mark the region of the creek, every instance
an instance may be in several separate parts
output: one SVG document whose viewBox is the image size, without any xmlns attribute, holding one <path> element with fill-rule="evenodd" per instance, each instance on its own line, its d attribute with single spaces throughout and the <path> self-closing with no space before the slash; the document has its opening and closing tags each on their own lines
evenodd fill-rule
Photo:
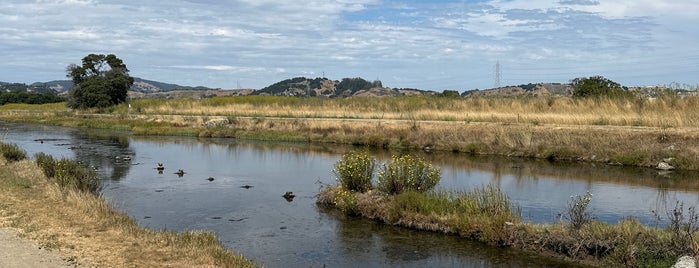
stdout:
<svg viewBox="0 0 699 268">
<path fill-rule="evenodd" d="M 105 184 L 101 193 L 115 208 L 126 212 L 142 226 L 153 229 L 213 231 L 225 246 L 267 267 L 426 267 L 569 267 L 568 264 L 508 249 L 497 249 L 452 236 L 393 227 L 319 208 L 315 204 L 315 197 L 322 185 L 335 184 L 334 165 L 344 153 L 354 147 L 325 144 L 243 141 L 231 139 L 205 139 L 189 137 L 152 137 L 132 136 L 125 132 L 80 129 L 30 124 L 12 124 L 0 122 L 0 137 L 4 142 L 17 144 L 31 156 L 38 152 L 74 159 L 97 169 Z M 601 164 L 577 163 L 553 163 L 543 160 L 496 157 L 476 157 L 463 154 L 412 152 L 441 168 L 443 177 L 437 188 L 464 191 L 489 184 L 499 186 L 520 209 L 524 220 L 535 223 L 551 223 L 562 219 L 562 213 L 572 196 L 590 191 L 593 195 L 590 210 L 597 220 L 613 223 L 628 217 L 633 217 L 650 226 L 666 226 L 669 212 L 681 201 L 685 208 L 699 204 L 699 183 L 696 172 L 664 172 L 643 168 L 614 167 Z M 386 163 L 395 152 L 375 149 L 371 153 L 382 163 Z M 281 196 L 292 191 L 296 197 L 289 201 Z M 165 168 L 161 174 L 156 168 L 160 162 Z M 181 176 L 174 174 L 179 168 L 186 173 Z"/>
</svg>

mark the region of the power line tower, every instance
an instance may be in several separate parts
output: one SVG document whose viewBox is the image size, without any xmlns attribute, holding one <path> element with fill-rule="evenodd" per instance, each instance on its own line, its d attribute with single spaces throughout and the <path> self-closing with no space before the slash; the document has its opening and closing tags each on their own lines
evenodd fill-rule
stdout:
<svg viewBox="0 0 699 268">
<path fill-rule="evenodd" d="M 497 61 L 495 67 L 495 88 L 499 88 L 501 85 L 501 67 L 499 61 Z"/>
</svg>

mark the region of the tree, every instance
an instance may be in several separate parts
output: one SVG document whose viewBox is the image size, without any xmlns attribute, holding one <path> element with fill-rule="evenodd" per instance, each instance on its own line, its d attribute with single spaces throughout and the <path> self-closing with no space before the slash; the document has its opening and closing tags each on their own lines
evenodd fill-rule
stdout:
<svg viewBox="0 0 699 268">
<path fill-rule="evenodd" d="M 620 84 L 613 81 L 602 76 L 593 76 L 588 78 L 576 78 L 571 81 L 573 89 L 573 96 L 586 98 L 589 97 L 609 97 L 613 98 L 624 97 L 628 97 L 632 95 L 630 92 L 624 90 Z"/>
<path fill-rule="evenodd" d="M 75 109 L 102 108 L 119 104 L 126 101 L 128 91 L 135 80 L 128 73 L 129 71 L 123 61 L 112 54 L 107 55 L 101 54 L 90 54 L 82 59 L 82 66 L 72 64 L 67 67 L 67 77 L 71 78 L 73 82 L 73 86 L 69 93 L 68 106 Z"/>
<path fill-rule="evenodd" d="M 439 96 L 450 98 L 457 98 L 461 97 L 461 96 L 458 91 L 454 90 L 444 90 Z"/>
</svg>

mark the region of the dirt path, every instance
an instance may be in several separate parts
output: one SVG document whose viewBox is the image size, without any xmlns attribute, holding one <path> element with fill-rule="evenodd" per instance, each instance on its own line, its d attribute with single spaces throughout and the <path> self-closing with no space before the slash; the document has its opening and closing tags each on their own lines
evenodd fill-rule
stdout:
<svg viewBox="0 0 699 268">
<path fill-rule="evenodd" d="M 5 228 L 0 228 L 0 267 L 27 268 L 41 267 L 48 268 L 55 268 L 76 267 L 71 263 L 70 258 L 61 255 L 61 254 L 43 249 L 35 242 L 30 240 L 20 238 L 17 231 Z"/>
</svg>

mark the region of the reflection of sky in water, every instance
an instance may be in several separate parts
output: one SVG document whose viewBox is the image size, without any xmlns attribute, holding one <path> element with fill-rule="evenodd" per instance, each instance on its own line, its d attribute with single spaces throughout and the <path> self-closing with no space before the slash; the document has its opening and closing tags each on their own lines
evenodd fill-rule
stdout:
<svg viewBox="0 0 699 268">
<path fill-rule="evenodd" d="M 157 229 L 188 230 L 212 230 L 225 245 L 270 267 L 334 264 L 338 266 L 463 266 L 476 267 L 555 266 L 481 246 L 464 246 L 463 240 L 421 232 L 401 231 L 367 221 L 351 219 L 319 211 L 314 202 L 320 186 L 317 182 L 335 184 L 332 168 L 342 153 L 352 147 L 285 143 L 251 142 L 228 140 L 201 140 L 183 137 L 127 137 L 107 132 L 87 134 L 74 129 L 42 126 L 15 128 L 4 137 L 6 142 L 16 143 L 31 155 L 37 152 L 46 152 L 58 157 L 75 157 L 98 168 L 107 179 L 103 194 L 112 204 L 128 213 L 141 225 Z M 496 184 L 520 207 L 526 220 L 537 222 L 551 222 L 557 219 L 572 195 L 584 194 L 589 189 L 594 195 L 591 205 L 593 215 L 604 221 L 615 222 L 624 217 L 637 217 L 647 224 L 656 224 L 651 210 L 673 209 L 675 200 L 685 201 L 685 207 L 697 205 L 699 188 L 693 179 L 664 179 L 642 169 L 626 169 L 577 165 L 552 165 L 544 161 L 528 161 L 499 158 L 475 158 L 450 154 L 423 155 L 442 168 L 443 179 L 438 187 L 465 191 L 487 184 Z M 287 191 L 293 191 L 297 196 L 293 202 L 287 202 L 280 196 Z M 390 152 L 377 152 L 380 165 L 390 159 Z M 166 168 L 162 175 L 155 170 L 157 163 L 163 163 Z M 172 173 L 181 168 L 187 173 L 181 178 Z M 116 157 L 130 155 L 132 161 L 122 161 Z M 241 185 L 254 185 L 252 189 L 242 189 Z M 35 140 L 47 139 L 43 144 Z"/>
<path fill-rule="evenodd" d="M 653 225 L 658 223 L 653 211 L 658 211 L 664 222 L 667 217 L 664 212 L 666 208 L 672 210 L 676 201 L 684 202 L 685 208 L 699 205 L 699 196 L 696 192 L 673 191 L 642 186 L 628 185 L 609 183 L 602 181 L 588 181 L 583 178 L 575 179 L 565 179 L 527 176 L 519 177 L 514 175 L 481 171 L 465 171 L 461 169 L 442 166 L 443 178 L 439 186 L 446 189 L 466 190 L 489 184 L 495 184 L 510 197 L 511 201 L 522 209 L 522 215 L 526 220 L 539 223 L 550 222 L 557 220 L 571 198 L 576 195 L 584 195 L 587 190 L 594 194 L 590 206 L 592 215 L 598 219 L 607 222 L 614 223 L 624 218 L 631 217 L 637 218 L 646 224 Z"/>
</svg>

